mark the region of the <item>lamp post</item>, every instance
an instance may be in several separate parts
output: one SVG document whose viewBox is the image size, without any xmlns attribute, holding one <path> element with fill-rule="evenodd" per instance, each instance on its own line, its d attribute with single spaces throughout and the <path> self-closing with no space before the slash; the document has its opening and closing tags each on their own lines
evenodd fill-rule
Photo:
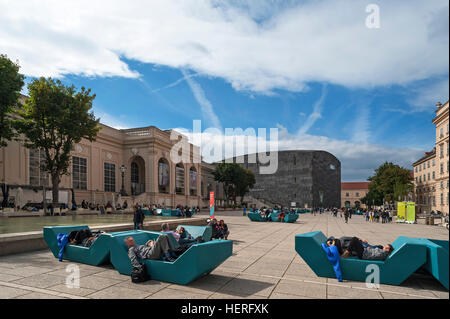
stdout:
<svg viewBox="0 0 450 319">
<path fill-rule="evenodd" d="M 120 169 L 122 176 L 122 185 L 120 193 L 123 196 L 127 196 L 127 195 L 124 188 L 124 176 L 127 169 L 125 165 L 121 165 Z"/>
</svg>

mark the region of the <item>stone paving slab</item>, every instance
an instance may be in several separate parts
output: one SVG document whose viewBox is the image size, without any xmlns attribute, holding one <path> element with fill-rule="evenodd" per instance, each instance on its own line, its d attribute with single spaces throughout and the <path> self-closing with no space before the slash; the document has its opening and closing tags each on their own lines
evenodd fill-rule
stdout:
<svg viewBox="0 0 450 319">
<path fill-rule="evenodd" d="M 225 220 L 231 231 L 229 239 L 234 241 L 232 256 L 207 276 L 198 279 L 186 286 L 167 283 L 152 280 L 142 284 L 132 284 L 129 276 L 120 275 L 110 264 L 98 267 L 65 261 L 60 262 L 47 250 L 26 253 L 0 257 L 0 299 L 13 298 L 37 299 L 44 298 L 75 298 L 102 299 L 115 298 L 156 299 L 259 299 L 263 298 L 276 299 L 334 299 L 338 298 L 391 299 L 449 299 L 449 292 L 430 276 L 415 275 L 400 286 L 380 285 L 378 289 L 368 289 L 363 282 L 345 281 L 340 283 L 335 279 L 317 277 L 295 251 L 294 235 L 317 230 L 322 232 L 327 236 L 356 236 L 383 245 L 391 242 L 399 236 L 422 237 L 448 240 L 449 233 L 444 227 L 421 225 L 367 223 L 361 216 L 353 216 L 346 225 L 342 218 L 334 218 L 329 214 L 303 214 L 295 224 L 277 223 L 255 223 L 237 212 L 216 212 L 217 217 Z M 69 288 L 65 286 L 66 266 L 77 264 L 80 270 L 80 288 Z"/>
</svg>

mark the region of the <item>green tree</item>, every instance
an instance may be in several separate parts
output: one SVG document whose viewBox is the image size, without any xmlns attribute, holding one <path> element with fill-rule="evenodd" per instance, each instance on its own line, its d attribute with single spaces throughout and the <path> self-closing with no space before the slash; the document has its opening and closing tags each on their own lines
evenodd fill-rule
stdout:
<svg viewBox="0 0 450 319">
<path fill-rule="evenodd" d="M 18 113 L 20 117 L 15 123 L 18 132 L 23 134 L 25 146 L 32 149 L 41 149 L 45 155 L 45 162 L 42 168 L 51 175 L 53 202 L 54 206 L 58 204 L 59 200 L 58 196 L 61 177 L 67 174 L 71 159 L 70 154 L 75 144 L 80 142 L 83 138 L 93 142 L 100 128 L 99 119 L 95 119 L 93 112 L 90 112 L 95 95 L 90 95 L 91 90 L 83 87 L 78 93 L 74 86 L 65 86 L 60 81 L 42 77 L 31 82 L 28 86 L 29 96 L 22 109 Z"/>
<path fill-rule="evenodd" d="M 386 201 L 393 201 L 398 200 L 402 197 L 406 196 L 413 188 L 413 183 L 412 185 L 413 178 L 411 175 L 410 170 L 389 162 L 385 162 L 375 170 L 375 174 L 367 179 L 371 182 L 369 186 L 369 191 L 366 197 L 370 200 L 376 201 L 380 206 L 383 202 L 383 198 Z"/>
<path fill-rule="evenodd" d="M 236 203 L 236 197 L 241 195 L 241 204 L 244 197 L 254 185 L 256 181 L 253 172 L 247 169 L 243 168 L 240 164 L 236 163 L 226 163 L 222 162 L 217 165 L 215 170 L 213 173 L 215 180 L 222 183 L 224 188 L 224 192 L 226 200 L 228 206 L 229 199 L 233 199 L 233 202 Z"/>
<path fill-rule="evenodd" d="M 10 141 L 14 137 L 13 122 L 11 116 L 14 107 L 17 106 L 21 90 L 24 84 L 24 75 L 19 73 L 20 66 L 16 63 L 12 62 L 6 55 L 0 55 L 0 147 L 3 147 L 7 145 L 7 141 Z"/>
<path fill-rule="evenodd" d="M 256 182 L 255 176 L 253 172 L 251 170 L 241 167 L 240 176 L 238 182 L 237 180 L 236 191 L 237 195 L 241 197 L 241 206 L 243 203 L 244 197 L 250 190 L 254 185 Z"/>
<path fill-rule="evenodd" d="M 213 173 L 215 180 L 223 184 L 224 193 L 227 206 L 230 198 L 235 196 L 236 189 L 235 185 L 240 173 L 240 168 L 239 170 L 240 165 L 235 163 L 226 163 L 222 162 L 217 165 Z"/>
</svg>

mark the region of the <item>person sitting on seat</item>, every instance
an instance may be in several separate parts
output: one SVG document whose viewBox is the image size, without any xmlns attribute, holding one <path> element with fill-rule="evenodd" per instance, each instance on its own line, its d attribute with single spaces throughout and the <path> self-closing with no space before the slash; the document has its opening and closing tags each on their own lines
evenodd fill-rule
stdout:
<svg viewBox="0 0 450 319">
<path fill-rule="evenodd" d="M 207 225 L 212 227 L 212 234 L 211 239 L 220 239 L 221 235 L 221 231 L 216 219 L 214 217 L 209 223 L 209 224 Z"/>
<path fill-rule="evenodd" d="M 264 218 L 266 221 L 270 220 L 272 211 L 268 208 L 267 208 L 264 213 Z"/>
<path fill-rule="evenodd" d="M 129 236 L 125 239 L 125 243 L 128 248 L 128 255 L 133 266 L 133 267 L 140 268 L 141 266 L 138 259 L 147 259 L 156 260 L 163 259 L 164 261 L 171 262 L 175 261 L 171 253 L 174 249 L 167 234 L 161 234 L 156 241 L 150 240 L 144 245 L 137 245 L 134 240 L 133 237 Z"/>
<path fill-rule="evenodd" d="M 279 222 L 283 221 L 285 216 L 285 214 L 282 210 L 279 214 L 278 219 Z"/>
<path fill-rule="evenodd" d="M 193 244 L 202 240 L 201 235 L 200 238 L 194 239 L 190 234 L 188 234 L 184 228 L 185 227 L 179 227 L 176 231 L 176 232 L 179 236 L 178 243 L 181 245 L 189 245 Z"/>
<path fill-rule="evenodd" d="M 230 232 L 229 232 L 227 224 L 224 223 L 224 220 L 220 220 L 218 224 L 221 232 L 221 239 L 223 239 L 227 240 L 228 236 Z"/>
<path fill-rule="evenodd" d="M 347 258 L 356 255 L 359 259 L 368 260 L 385 260 L 391 253 L 394 249 L 392 245 L 388 244 L 384 246 L 378 245 L 370 245 L 366 240 L 355 237 L 342 237 L 336 240 L 334 237 L 330 237 L 327 241 L 327 246 L 336 245 L 340 254 L 342 258 Z"/>
<path fill-rule="evenodd" d="M 180 236 L 180 234 L 178 232 L 174 231 L 170 231 L 168 223 L 163 223 L 161 226 L 161 231 L 165 233 L 171 233 L 174 237 L 177 242 L 179 242 Z"/>
</svg>

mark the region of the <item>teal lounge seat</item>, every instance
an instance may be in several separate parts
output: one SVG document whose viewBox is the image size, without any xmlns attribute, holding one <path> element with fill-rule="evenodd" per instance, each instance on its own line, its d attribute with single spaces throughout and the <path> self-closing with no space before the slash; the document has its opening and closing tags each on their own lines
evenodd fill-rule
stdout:
<svg viewBox="0 0 450 319">
<path fill-rule="evenodd" d="M 264 218 L 262 217 L 260 213 L 252 212 L 251 212 L 247 214 L 248 218 L 252 221 L 261 222 L 265 222 Z"/>
<path fill-rule="evenodd" d="M 82 263 L 90 265 L 97 266 L 109 262 L 109 242 L 111 235 L 106 233 L 100 235 L 90 247 L 85 247 L 77 245 L 72 245 L 68 244 L 65 248 L 63 256 L 63 259 Z M 61 233 L 68 235 L 71 231 L 85 229 L 89 229 L 88 225 L 81 225 L 79 226 L 58 226 L 44 227 L 43 232 L 44 239 L 55 257 L 58 258 L 59 249 L 57 241 L 57 235 Z"/>
<path fill-rule="evenodd" d="M 169 217 L 173 216 L 177 216 L 177 212 L 179 212 L 175 209 L 163 209 L 161 215 L 164 216 Z"/>
<path fill-rule="evenodd" d="M 449 288 L 449 241 L 432 239 L 418 238 L 414 238 L 422 243 L 427 249 L 427 260 L 423 267 L 425 269 L 434 277 L 448 290 Z"/>
<path fill-rule="evenodd" d="M 380 284 L 399 285 L 409 277 L 413 273 L 426 263 L 427 259 L 427 247 L 417 239 L 404 237 L 400 237 L 392 243 L 394 250 L 384 261 L 362 260 L 355 258 L 340 259 L 340 265 L 343 279 L 359 281 L 365 281 L 370 272 L 366 272 L 366 267 L 370 265 L 378 265 L 380 270 Z M 326 237 L 322 232 L 316 231 L 295 236 L 295 248 L 297 252 L 304 260 L 318 277 L 336 278 L 334 271 L 321 245 L 326 242 Z"/>
<path fill-rule="evenodd" d="M 191 235 L 194 239 L 200 236 L 202 237 L 205 242 L 210 241 L 212 236 L 212 230 L 211 226 L 200 226 L 184 225 L 180 225 L 176 227 L 178 230 L 181 226 L 182 227 L 186 230 L 187 233 Z"/>
<path fill-rule="evenodd" d="M 173 283 L 185 285 L 199 277 L 207 274 L 213 270 L 232 255 L 232 241 L 228 240 L 216 240 L 193 245 L 173 262 L 167 262 L 160 260 L 140 260 L 145 263 L 152 279 Z M 156 240 L 161 233 L 148 231 L 141 231 L 137 230 L 126 234 L 112 234 L 112 241 L 110 259 L 113 266 L 120 274 L 131 275 L 132 266 L 128 256 L 128 249 L 123 240 L 128 236 L 132 236 L 138 245 L 142 245 L 151 239 Z"/>
<path fill-rule="evenodd" d="M 273 211 L 271 214 L 271 221 L 276 222 L 278 221 L 278 219 L 280 212 L 278 211 Z"/>
<path fill-rule="evenodd" d="M 298 219 L 299 215 L 297 214 L 286 214 L 286 216 L 284 218 L 284 222 L 291 223 L 293 223 Z"/>
</svg>

